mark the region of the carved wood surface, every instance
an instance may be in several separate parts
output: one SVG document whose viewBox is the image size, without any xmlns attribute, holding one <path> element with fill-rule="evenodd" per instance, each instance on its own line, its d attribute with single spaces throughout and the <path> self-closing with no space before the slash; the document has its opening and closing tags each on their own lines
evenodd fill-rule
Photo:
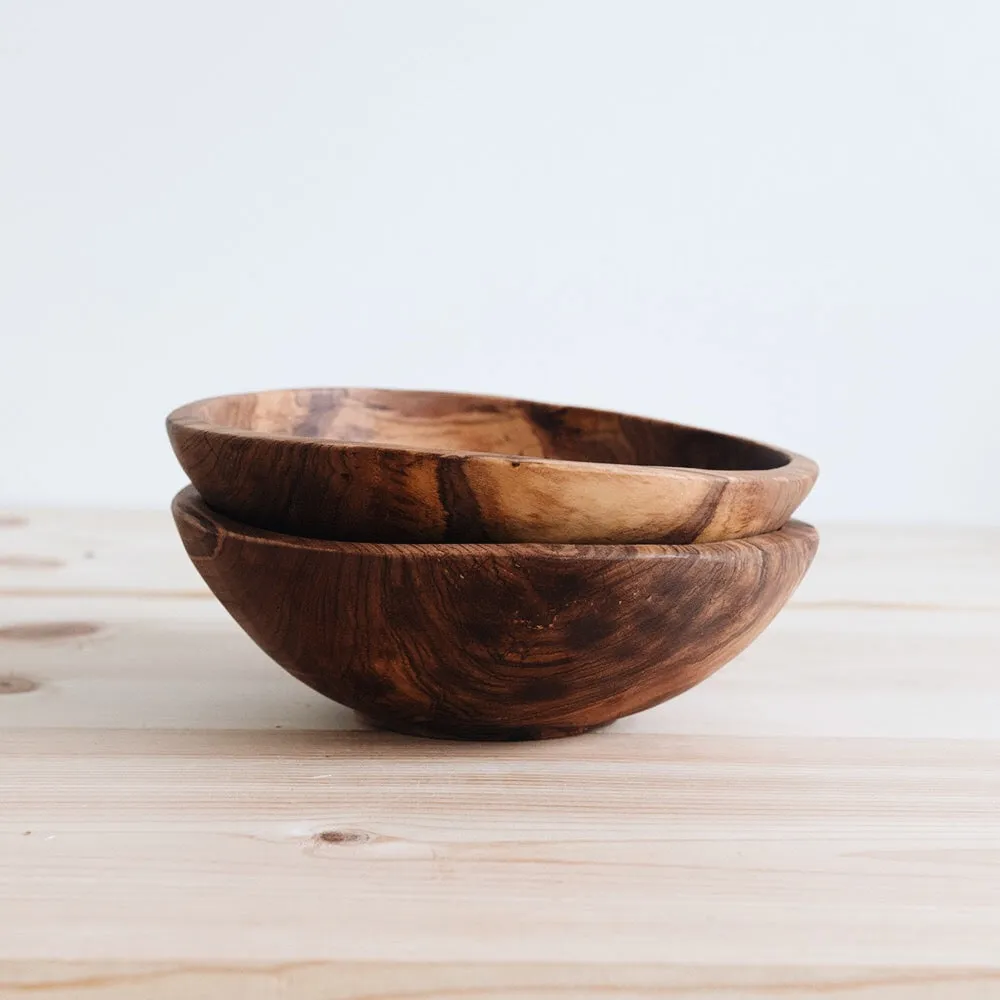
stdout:
<svg viewBox="0 0 1000 1000">
<path fill-rule="evenodd" d="M 406 545 L 330 542 L 279 535 L 243 526 L 211 511 L 191 487 L 174 499 L 174 515 L 186 548 L 202 576 L 237 621 L 272 658 L 313 688 L 395 730 L 466 738 L 527 739 L 581 732 L 655 705 L 697 684 L 745 648 L 778 612 L 807 569 L 818 543 L 815 529 L 798 522 L 756 538 L 687 546 L 434 544 Z"/>
<path fill-rule="evenodd" d="M 296 535 L 356 541 L 530 541 L 564 543 L 645 542 L 682 543 L 752 536 L 781 528 L 811 489 L 819 470 L 810 459 L 736 437 L 618 413 L 483 396 L 376 389 L 318 389 L 267 392 L 217 398 L 183 406 L 168 417 L 168 430 L 176 455 L 193 484 L 213 508 L 247 524 Z"/>
</svg>

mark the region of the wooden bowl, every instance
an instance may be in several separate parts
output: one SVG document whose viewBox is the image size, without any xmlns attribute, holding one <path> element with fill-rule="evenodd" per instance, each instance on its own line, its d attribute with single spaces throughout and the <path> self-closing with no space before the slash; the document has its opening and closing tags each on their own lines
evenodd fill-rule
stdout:
<svg viewBox="0 0 1000 1000">
<path fill-rule="evenodd" d="M 167 418 L 168 431 L 175 453 L 192 482 L 211 507 L 246 524 L 305 537 L 384 542 L 517 541 L 568 543 L 713 541 L 765 533 L 782 527 L 811 488 L 819 471 L 811 460 L 744 439 L 617 413 L 482 396 L 373 389 L 316 389 L 278 391 L 220 397 L 182 406 Z"/>
<path fill-rule="evenodd" d="M 531 739 L 579 733 L 652 706 L 696 685 L 745 648 L 779 611 L 804 574 L 819 543 L 815 529 L 798 521 L 753 539 L 684 546 L 413 544 L 356 543 L 301 539 L 243 526 L 212 511 L 190 487 L 174 499 L 173 514 L 187 552 L 211 589 L 251 638 L 286 670 L 321 693 L 356 710 L 383 727 L 412 734 L 475 739 Z"/>
</svg>

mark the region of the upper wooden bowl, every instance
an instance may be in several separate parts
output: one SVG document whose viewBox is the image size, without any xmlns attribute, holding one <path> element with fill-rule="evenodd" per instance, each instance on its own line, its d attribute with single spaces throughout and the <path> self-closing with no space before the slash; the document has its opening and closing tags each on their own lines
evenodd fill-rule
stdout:
<svg viewBox="0 0 1000 1000">
<path fill-rule="evenodd" d="M 276 391 L 214 398 L 182 406 L 167 418 L 168 431 L 175 453 L 195 487 L 213 508 L 253 526 L 314 538 L 383 542 L 484 541 L 684 543 L 751 536 L 781 528 L 810 490 L 819 470 L 809 459 L 737 437 L 617 413 L 499 398 L 447 393 L 343 388 Z"/>
<path fill-rule="evenodd" d="M 778 531 L 751 539 L 685 546 L 413 544 L 346 543 L 294 538 L 244 526 L 213 512 L 189 487 L 174 499 L 173 514 L 187 552 L 211 589 L 253 640 L 285 669 L 321 693 L 359 711 L 386 728 L 424 735 L 471 738 L 526 739 L 578 733 L 652 706 L 695 685 L 743 650 L 780 610 L 811 562 L 819 540 L 813 527 L 794 521 Z"/>
</svg>

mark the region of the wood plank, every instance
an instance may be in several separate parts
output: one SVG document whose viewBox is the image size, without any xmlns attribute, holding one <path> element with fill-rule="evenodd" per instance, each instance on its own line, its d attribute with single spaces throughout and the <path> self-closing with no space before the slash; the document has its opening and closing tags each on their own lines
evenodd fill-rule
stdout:
<svg viewBox="0 0 1000 1000">
<path fill-rule="evenodd" d="M 623 965 L 532 963 L 405 963 L 324 961 L 291 963 L 140 963 L 0 962 L 0 1000 L 20 1000 L 27 995 L 53 1000 L 124 1000 L 140 995 L 145 1000 L 173 1000 L 178 997 L 220 1000 L 273 1000 L 278 997 L 294 997 L 300 1000 L 414 1000 L 494 1000 L 499 996 L 520 1000 L 563 1000 L 566 996 L 623 1000 L 702 1000 L 706 997 L 757 1000 L 818 995 L 828 1000 L 987 1000 L 997 995 L 1000 972 L 975 968 L 896 968 L 795 966 Z"/>
<path fill-rule="evenodd" d="M 464 746 L 369 733 L 201 732 L 96 732 L 84 743 L 75 731 L 12 730 L 1 733 L 0 893 L 7 913 L 0 958 L 52 958 L 89 959 L 210 960 L 421 959 L 439 961 L 780 962 L 792 955 L 813 964 L 991 965 L 1000 934 L 1000 745 L 974 741 L 782 740 L 606 735 L 540 745 Z"/>
<path fill-rule="evenodd" d="M 34 687 L 30 692 L 0 700 L 0 726 L 104 728 L 270 728 L 280 726 L 316 729 L 365 727 L 352 712 L 316 694 L 275 665 L 251 642 L 215 600 L 152 601 L 142 598 L 0 598 L 0 677 L 20 678 Z M 90 628 L 86 634 L 72 634 L 73 625 Z M 19 630 L 23 638 L 10 638 L 11 630 Z"/>
<path fill-rule="evenodd" d="M 369 731 L 349 712 L 320 698 L 268 662 L 193 577 L 165 514 L 27 512 L 27 523 L 0 521 L 0 998 L 335 997 L 763 997 L 987 998 L 1000 991 L 1000 532 L 833 526 L 798 598 L 742 657 L 690 693 L 592 736 L 540 744 L 480 745 L 415 740 Z"/>
<path fill-rule="evenodd" d="M 177 593 L 211 599 L 211 595 L 185 555 L 166 506 L 162 511 L 61 510 L 18 510 L 0 513 L 0 598 L 7 596 L 58 594 L 71 597 L 98 592 L 126 595 L 168 596 Z"/>
<path fill-rule="evenodd" d="M 569 741 L 500 745 L 419 740 L 378 732 L 108 730 L 0 729 L 0 771 L 6 812 L 0 816 L 0 830 L 17 834 L 43 823 L 60 830 L 155 823 L 157 829 L 201 829 L 232 820 L 256 830 L 260 824 L 363 825 L 370 816 L 406 836 L 411 827 L 402 817 L 415 809 L 412 822 L 444 824 L 449 840 L 504 819 L 502 837 L 519 838 L 525 832 L 576 839 L 610 823 L 626 839 L 754 838 L 770 834 L 779 839 L 850 834 L 863 819 L 868 837 L 891 837 L 894 831 L 922 837 L 988 838 L 1000 833 L 1000 745 L 996 741 L 720 738 L 601 733 Z M 968 809 L 960 824 L 955 811 Z"/>
<path fill-rule="evenodd" d="M 943 609 L 1000 609 L 1000 527 L 976 527 L 832 524 L 821 526 L 821 545 L 816 561 L 794 598 L 795 606 L 879 608 L 890 609 L 902 606 L 931 613 Z"/>
</svg>

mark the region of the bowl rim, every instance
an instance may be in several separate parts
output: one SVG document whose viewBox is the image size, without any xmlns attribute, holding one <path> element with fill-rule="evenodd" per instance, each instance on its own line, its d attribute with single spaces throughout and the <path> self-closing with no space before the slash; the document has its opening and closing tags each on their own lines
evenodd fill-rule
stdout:
<svg viewBox="0 0 1000 1000">
<path fill-rule="evenodd" d="M 377 452 L 389 456 L 417 456 L 441 459 L 469 459 L 486 463 L 527 465 L 562 471 L 588 469 L 610 474 L 699 479 L 714 478 L 732 482 L 758 482 L 764 479 L 814 482 L 819 474 L 818 463 L 804 455 L 754 439 L 711 429 L 615 410 L 529 400 L 519 397 L 428 389 L 411 389 L 363 386 L 316 386 L 272 389 L 215 395 L 194 400 L 175 408 L 165 417 L 168 433 L 177 427 L 225 439 L 283 442 L 301 447 L 357 452 Z M 220 401 L 266 395 L 272 396 L 332 391 L 401 393 L 512 404 L 543 406 L 553 410 L 568 409 L 609 416 L 624 417 L 684 432 L 707 434 L 731 442 L 763 449 L 785 458 L 785 462 L 775 467 L 756 469 L 731 469 L 602 462 L 473 450 L 425 448 L 334 438 L 324 438 L 235 427 L 206 420 L 200 413 L 201 408 Z"/>
<path fill-rule="evenodd" d="M 736 551 L 759 550 L 763 555 L 801 543 L 814 552 L 818 546 L 819 532 L 811 523 L 791 518 L 779 529 L 761 534 L 709 542 L 665 544 L 640 543 L 454 542 L 406 542 L 396 543 L 341 541 L 293 535 L 245 524 L 211 508 L 193 485 L 188 484 L 174 496 L 171 508 L 175 522 L 184 517 L 198 522 L 205 531 L 216 535 L 216 552 L 224 537 L 271 547 L 366 557 L 413 559 L 481 560 L 485 557 L 508 560 L 543 558 L 576 562 L 582 560 L 689 559 L 693 557 L 731 562 Z M 214 558 L 214 554 L 198 558 Z"/>
</svg>

